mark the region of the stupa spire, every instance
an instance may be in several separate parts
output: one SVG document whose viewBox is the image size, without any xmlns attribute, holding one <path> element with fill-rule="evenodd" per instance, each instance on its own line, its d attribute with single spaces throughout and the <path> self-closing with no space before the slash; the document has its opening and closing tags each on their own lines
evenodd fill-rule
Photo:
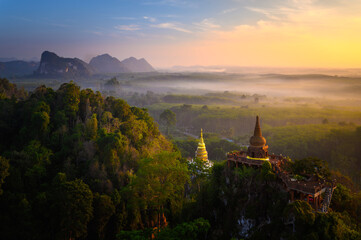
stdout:
<svg viewBox="0 0 361 240">
<path fill-rule="evenodd" d="M 208 152 L 207 154 L 206 148 L 203 137 L 203 130 L 201 129 L 200 137 L 198 145 L 195 156 L 200 159 L 206 161 L 208 160 Z"/>
<path fill-rule="evenodd" d="M 250 138 L 250 146 L 248 147 L 247 156 L 248 157 L 255 159 L 262 160 L 268 160 L 268 147 L 266 144 L 266 140 L 262 135 L 259 116 L 256 117 L 256 122 L 254 131 L 254 135 Z"/>
<path fill-rule="evenodd" d="M 250 144 L 253 146 L 264 146 L 266 144 L 266 140 L 265 139 L 262 135 L 261 129 L 260 127 L 260 123 L 259 116 L 257 116 L 256 121 L 255 129 L 254 130 L 254 134 L 251 138 L 250 140 Z"/>
<path fill-rule="evenodd" d="M 260 126 L 259 116 L 257 115 L 256 119 L 256 123 L 254 131 L 254 136 L 262 137 L 262 134 Z"/>
</svg>

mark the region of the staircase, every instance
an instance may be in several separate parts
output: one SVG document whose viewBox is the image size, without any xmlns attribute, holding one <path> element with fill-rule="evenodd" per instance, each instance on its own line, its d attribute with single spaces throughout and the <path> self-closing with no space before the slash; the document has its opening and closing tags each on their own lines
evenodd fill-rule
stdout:
<svg viewBox="0 0 361 240">
<path fill-rule="evenodd" d="M 325 191 L 325 194 L 322 207 L 321 210 L 321 212 L 326 213 L 328 212 L 328 209 L 330 205 L 332 197 L 333 191 L 333 187 L 327 187 Z"/>
</svg>

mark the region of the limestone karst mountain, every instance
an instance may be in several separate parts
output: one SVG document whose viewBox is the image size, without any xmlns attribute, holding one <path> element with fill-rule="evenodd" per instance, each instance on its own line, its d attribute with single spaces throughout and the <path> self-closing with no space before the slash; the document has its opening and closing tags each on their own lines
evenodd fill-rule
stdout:
<svg viewBox="0 0 361 240">
<path fill-rule="evenodd" d="M 31 62 L 16 60 L 18 61 L 0 62 L 0 77 L 21 77 L 27 75 L 33 75 L 37 77 L 66 78 L 85 78 L 97 74 L 120 73 L 131 73 L 150 72 L 154 72 L 155 70 L 144 58 L 138 59 L 131 57 L 121 61 L 114 57 L 108 54 L 103 54 L 92 58 L 89 64 L 78 58 L 66 58 L 58 56 L 56 53 L 48 51 L 43 51 L 40 62 Z"/>
<path fill-rule="evenodd" d="M 118 73 L 141 72 L 153 72 L 156 70 L 144 59 L 145 58 L 137 59 L 133 57 L 128 58 L 122 61 L 120 61 L 116 58 L 111 56 L 108 54 L 103 54 L 96 57 L 92 58 L 89 64 L 98 72 L 96 73 Z"/>
<path fill-rule="evenodd" d="M 121 62 L 124 66 L 132 72 L 154 72 L 155 70 L 144 58 L 138 59 L 134 58 L 133 56 L 122 61 Z"/>
<path fill-rule="evenodd" d="M 117 58 L 113 57 L 108 54 L 103 54 L 95 57 L 90 60 L 89 65 L 93 67 L 97 73 L 118 73 L 131 72 L 130 69 L 126 68 Z"/>
<path fill-rule="evenodd" d="M 44 51 L 41 56 L 40 64 L 38 68 L 33 74 L 38 76 L 61 77 L 84 77 L 92 75 L 95 71 L 90 65 L 83 61 L 77 58 L 66 58 L 60 57 L 54 53 L 48 51 Z"/>
</svg>

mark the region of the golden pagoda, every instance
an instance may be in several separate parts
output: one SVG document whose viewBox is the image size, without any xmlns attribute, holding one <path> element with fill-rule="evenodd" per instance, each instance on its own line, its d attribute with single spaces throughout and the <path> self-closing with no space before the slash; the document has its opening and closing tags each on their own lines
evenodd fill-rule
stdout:
<svg viewBox="0 0 361 240">
<path fill-rule="evenodd" d="M 208 161 L 208 154 L 206 150 L 206 148 L 203 138 L 203 132 L 201 128 L 201 130 L 200 139 L 198 145 L 195 155 L 195 157 L 199 159 L 204 161 Z"/>
</svg>

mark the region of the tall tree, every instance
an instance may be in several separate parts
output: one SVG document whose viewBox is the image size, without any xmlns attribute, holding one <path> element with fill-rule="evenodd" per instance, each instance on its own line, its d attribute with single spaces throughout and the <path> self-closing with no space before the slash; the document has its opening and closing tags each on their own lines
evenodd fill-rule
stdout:
<svg viewBox="0 0 361 240">
<path fill-rule="evenodd" d="M 57 182 L 55 188 L 53 209 L 54 213 L 55 221 L 56 226 L 54 227 L 58 229 L 57 233 L 58 237 L 64 238 L 70 240 L 84 236 L 86 236 L 87 232 L 87 225 L 93 215 L 93 209 L 92 205 L 93 199 L 93 195 L 87 184 L 85 184 L 81 179 L 77 179 L 73 181 L 66 181 L 60 180 L 60 182 Z"/>
<path fill-rule="evenodd" d="M 90 224 L 90 227 L 89 232 L 94 236 L 89 236 L 91 240 L 92 239 L 104 239 L 105 235 L 105 228 L 110 218 L 115 212 L 115 207 L 112 200 L 110 196 L 106 195 L 101 195 L 97 193 L 94 196 L 94 200 L 93 204 L 94 208 L 94 215 L 93 219 Z"/>
<path fill-rule="evenodd" d="M 65 83 L 61 85 L 58 91 L 60 95 L 64 110 L 66 114 L 66 115 L 69 119 L 69 125 L 72 126 L 74 125 L 78 111 L 79 111 L 80 95 L 80 87 L 75 84 L 75 83 L 71 82 L 69 83 Z"/>
<path fill-rule="evenodd" d="M 93 114 L 91 118 L 86 121 L 86 137 L 89 139 L 94 140 L 96 138 L 98 129 L 98 123 L 96 114 Z"/>
<path fill-rule="evenodd" d="M 189 178 L 188 172 L 186 164 L 181 163 L 178 159 L 179 157 L 178 153 L 163 152 L 154 156 L 156 157 L 141 160 L 139 168 L 137 172 L 133 177 L 131 187 L 134 193 L 135 199 L 143 210 L 157 211 L 158 217 L 157 215 L 158 226 L 160 226 L 160 217 L 164 212 L 164 205 L 169 202 L 172 208 L 178 208 L 182 202 L 182 197 L 184 194 L 184 187 Z"/>
<path fill-rule="evenodd" d="M 0 195 L 2 194 L 3 190 L 1 189 L 1 185 L 3 184 L 5 179 L 9 174 L 9 161 L 5 158 L 1 156 L 0 157 Z"/>
<path fill-rule="evenodd" d="M 165 126 L 166 124 L 167 130 L 167 135 L 169 135 L 169 128 L 175 125 L 176 123 L 176 116 L 174 112 L 168 109 L 165 109 L 160 115 L 160 120 Z"/>
</svg>

